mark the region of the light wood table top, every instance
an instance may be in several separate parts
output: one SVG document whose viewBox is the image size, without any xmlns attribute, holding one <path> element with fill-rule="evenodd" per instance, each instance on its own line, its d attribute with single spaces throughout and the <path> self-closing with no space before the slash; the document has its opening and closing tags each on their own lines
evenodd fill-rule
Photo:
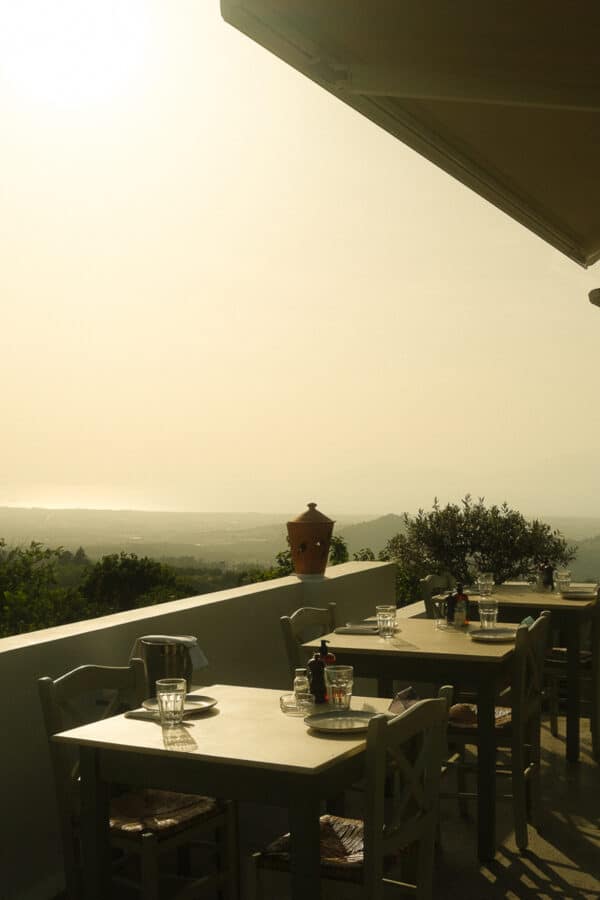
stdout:
<svg viewBox="0 0 600 900">
<path fill-rule="evenodd" d="M 392 656 L 400 654 L 410 657 L 477 661 L 502 661 L 514 652 L 514 643 L 487 644 L 471 640 L 469 633 L 479 629 L 479 623 L 472 624 L 463 629 L 437 629 L 431 619 L 398 619 L 399 626 L 393 638 L 386 640 L 376 635 L 338 634 L 331 633 L 324 636 L 333 652 L 348 650 L 358 654 L 375 654 L 383 656 Z M 321 638 L 302 644 L 307 649 L 319 649 Z"/>
<path fill-rule="evenodd" d="M 575 599 L 564 598 L 559 594 L 551 592 L 539 592 L 524 586 L 506 584 L 497 586 L 492 594 L 492 598 L 497 600 L 499 605 L 521 606 L 525 608 L 554 611 L 589 610 L 597 604 L 597 585 L 574 584 L 572 590 L 589 592 L 589 596 Z M 470 599 L 476 601 L 479 596 L 475 590 L 469 593 Z"/>
<path fill-rule="evenodd" d="M 282 691 L 227 685 L 214 685 L 197 690 L 218 699 L 215 709 L 202 715 L 185 719 L 183 725 L 163 729 L 158 723 L 116 716 L 57 734 L 53 739 L 57 741 L 113 750 L 124 750 L 153 755 L 167 755 L 230 764 L 233 769 L 240 765 L 289 772 L 317 772 L 336 762 L 364 751 L 366 733 L 358 736 L 327 736 L 311 732 L 301 717 L 286 715 L 280 709 L 279 701 Z M 352 709 L 368 709 L 383 713 L 387 710 L 390 699 L 352 697 Z"/>
</svg>

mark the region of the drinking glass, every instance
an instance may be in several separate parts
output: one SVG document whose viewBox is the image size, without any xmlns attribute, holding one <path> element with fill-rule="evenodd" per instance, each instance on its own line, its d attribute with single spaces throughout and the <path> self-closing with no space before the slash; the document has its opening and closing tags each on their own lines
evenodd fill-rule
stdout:
<svg viewBox="0 0 600 900">
<path fill-rule="evenodd" d="M 300 715 L 309 715 L 314 711 L 315 697 L 311 692 L 297 692 L 295 695 L 297 710 Z"/>
<path fill-rule="evenodd" d="M 486 597 L 492 594 L 494 582 L 494 578 L 492 573 L 481 573 L 477 579 L 477 589 L 480 597 Z"/>
<path fill-rule="evenodd" d="M 489 596 L 482 596 L 478 603 L 479 611 L 480 625 L 482 629 L 490 629 L 495 627 L 497 623 L 498 611 L 498 604 L 497 600 Z"/>
<path fill-rule="evenodd" d="M 438 599 L 433 601 L 434 621 L 435 628 L 445 628 L 447 625 L 447 599 Z"/>
<path fill-rule="evenodd" d="M 571 582 L 571 572 L 567 570 L 557 570 L 555 577 L 556 592 L 560 594 L 564 591 L 566 591 L 569 589 Z"/>
<path fill-rule="evenodd" d="M 327 687 L 327 691 L 331 705 L 338 710 L 349 709 L 352 694 L 353 682 L 353 666 L 349 665 L 330 665 L 325 667 L 325 678 Z"/>
<path fill-rule="evenodd" d="M 168 727 L 182 724 L 183 719 L 184 709 L 187 690 L 187 682 L 185 678 L 173 678 L 171 679 L 161 679 L 156 681 L 156 694 L 158 705 L 161 724 Z"/>
<path fill-rule="evenodd" d="M 376 605 L 377 624 L 379 635 L 385 639 L 389 639 L 393 636 L 396 625 L 396 607 L 392 605 Z"/>
</svg>

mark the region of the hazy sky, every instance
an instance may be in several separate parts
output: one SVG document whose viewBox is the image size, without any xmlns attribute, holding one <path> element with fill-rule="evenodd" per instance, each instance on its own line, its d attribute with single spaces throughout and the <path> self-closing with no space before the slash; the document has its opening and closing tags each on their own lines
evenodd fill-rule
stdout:
<svg viewBox="0 0 600 900">
<path fill-rule="evenodd" d="M 587 272 L 224 23 L 216 0 L 54 0 L 0 0 L 0 213 L 1 377 L 0 504 L 208 510 L 300 511 L 313 498 L 326 513 L 399 512 L 472 493 L 534 513 L 598 514 L 600 412 L 598 403 L 600 312 L 587 301 L 587 291 L 600 285 L 600 267 Z"/>
</svg>

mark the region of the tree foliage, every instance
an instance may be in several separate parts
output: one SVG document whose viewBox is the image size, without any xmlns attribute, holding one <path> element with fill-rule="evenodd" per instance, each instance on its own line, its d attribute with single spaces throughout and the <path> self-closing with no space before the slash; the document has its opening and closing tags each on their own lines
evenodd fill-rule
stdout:
<svg viewBox="0 0 600 900">
<path fill-rule="evenodd" d="M 334 535 L 331 539 L 329 555 L 329 565 L 336 565 L 347 562 L 349 559 L 349 554 L 347 545 L 342 536 Z"/>
<path fill-rule="evenodd" d="M 354 560 L 359 561 L 375 561 L 376 557 L 372 549 L 368 547 L 366 548 L 362 548 L 358 551 L 354 552 L 353 556 Z"/>
<path fill-rule="evenodd" d="M 119 610 L 132 608 L 140 597 L 160 591 L 160 596 L 170 599 L 175 598 L 175 573 L 173 569 L 146 556 L 141 558 L 133 553 L 122 553 L 106 555 L 89 570 L 81 585 L 81 593 L 90 603 L 102 603 Z"/>
<path fill-rule="evenodd" d="M 436 499 L 430 511 L 420 510 L 415 518 L 405 514 L 406 533 L 396 535 L 388 541 L 383 555 L 396 562 L 399 568 L 400 587 L 408 599 L 417 599 L 419 579 L 430 573 L 449 572 L 458 581 L 471 585 L 479 571 L 492 571 L 496 583 L 526 575 L 546 559 L 554 565 L 565 565 L 575 557 L 575 548 L 571 547 L 560 533 L 539 520 L 527 521 L 521 513 L 508 507 L 507 503 L 486 507 L 483 497 L 474 502 L 468 494 L 459 504 L 451 504 L 441 507 Z"/>
<path fill-rule="evenodd" d="M 0 538 L 0 637 L 31 631 L 77 620 L 100 614 L 95 607 L 88 607 L 78 591 L 58 584 L 57 569 L 60 564 L 62 548 L 50 549 L 37 542 L 33 542 L 27 547 L 7 548 L 5 541 Z"/>
</svg>

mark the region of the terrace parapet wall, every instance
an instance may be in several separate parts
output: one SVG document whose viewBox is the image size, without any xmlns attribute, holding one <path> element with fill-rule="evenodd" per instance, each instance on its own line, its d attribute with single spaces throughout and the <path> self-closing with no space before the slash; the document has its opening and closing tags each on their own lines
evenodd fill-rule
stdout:
<svg viewBox="0 0 600 900">
<path fill-rule="evenodd" d="M 395 565 L 377 562 L 351 562 L 328 568 L 322 580 L 303 581 L 294 576 L 152 606 L 0 640 L 0 682 L 3 686 L 0 764 L 4 815 L 2 825 L 2 866 L 0 890 L 1 900 L 51 900 L 62 888 L 61 853 L 49 756 L 37 691 L 37 678 L 46 675 L 54 677 L 83 664 L 126 665 L 135 639 L 144 634 L 195 634 L 209 661 L 209 667 L 199 671 L 198 684 L 227 683 L 286 690 L 290 688 L 288 667 L 278 618 L 302 606 L 323 606 L 336 601 L 339 621 L 355 621 L 373 613 L 376 603 L 395 602 Z M 367 684 L 359 689 L 364 695 L 370 691 Z"/>
</svg>

